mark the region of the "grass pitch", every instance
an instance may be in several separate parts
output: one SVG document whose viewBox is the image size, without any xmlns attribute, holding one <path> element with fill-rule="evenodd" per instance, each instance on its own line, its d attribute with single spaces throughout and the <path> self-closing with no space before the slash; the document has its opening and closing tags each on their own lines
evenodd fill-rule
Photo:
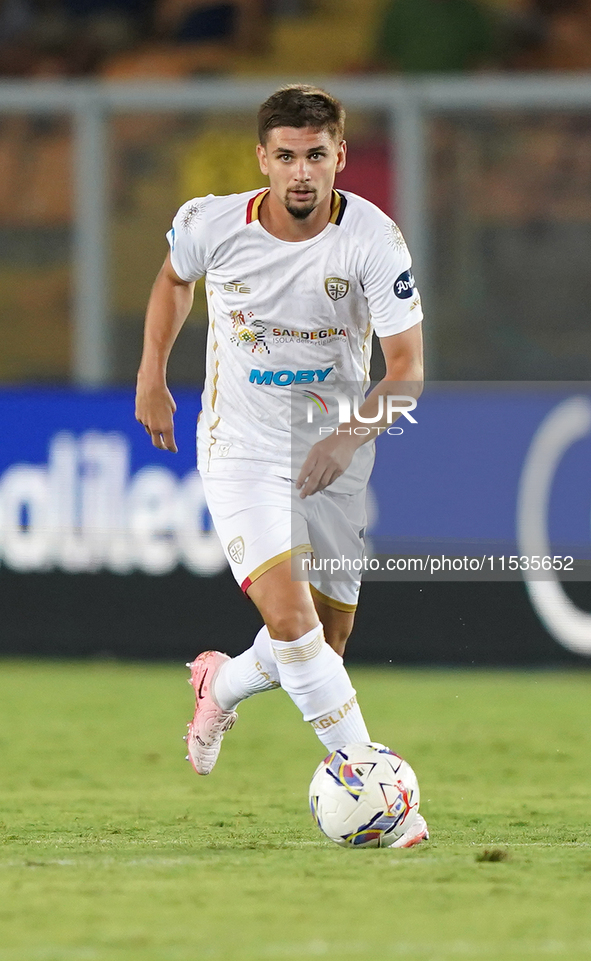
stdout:
<svg viewBox="0 0 591 961">
<path fill-rule="evenodd" d="M 520 961 L 544 958 L 577 961 L 591 958 L 591 765 L 590 676 L 586 673 L 435 672 L 363 669 L 352 672 L 372 735 L 402 753 L 417 770 L 433 841 L 408 851 L 342 850 L 318 834 L 307 810 L 307 784 L 323 750 L 282 691 L 260 695 L 241 706 L 239 723 L 226 739 L 218 766 L 209 778 L 198 778 L 184 761 L 183 732 L 192 710 L 192 695 L 181 666 L 8 661 L 0 664 L 0 961 L 256 961 L 325 957 L 366 961 L 404 956 L 417 961 Z"/>
</svg>

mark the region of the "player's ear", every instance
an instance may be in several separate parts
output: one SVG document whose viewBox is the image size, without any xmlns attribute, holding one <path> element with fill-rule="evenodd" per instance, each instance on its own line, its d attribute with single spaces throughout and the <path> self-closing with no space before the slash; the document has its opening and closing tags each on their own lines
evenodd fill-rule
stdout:
<svg viewBox="0 0 591 961">
<path fill-rule="evenodd" d="M 345 140 L 342 140 L 338 147 L 336 172 L 339 173 L 346 167 L 347 151 L 347 144 Z"/>
<path fill-rule="evenodd" d="M 259 143 L 256 148 L 257 157 L 261 171 L 264 175 L 268 175 L 268 168 L 266 150 L 264 146 Z"/>
</svg>

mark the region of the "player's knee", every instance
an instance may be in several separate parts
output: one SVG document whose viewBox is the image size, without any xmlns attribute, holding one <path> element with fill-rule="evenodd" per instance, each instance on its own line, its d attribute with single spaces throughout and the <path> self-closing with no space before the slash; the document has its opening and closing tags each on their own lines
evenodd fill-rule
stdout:
<svg viewBox="0 0 591 961">
<path fill-rule="evenodd" d="M 299 609 L 288 609 L 275 612 L 267 616 L 266 623 L 272 638 L 289 641 L 298 639 L 315 627 L 317 620 L 310 612 Z"/>
</svg>

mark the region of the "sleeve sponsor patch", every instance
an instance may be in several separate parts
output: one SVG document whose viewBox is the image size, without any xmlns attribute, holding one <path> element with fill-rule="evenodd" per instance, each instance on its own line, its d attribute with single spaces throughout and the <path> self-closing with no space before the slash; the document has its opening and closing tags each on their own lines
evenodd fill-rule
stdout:
<svg viewBox="0 0 591 961">
<path fill-rule="evenodd" d="M 415 289 L 415 280 L 411 269 L 409 269 L 400 274 L 394 283 L 394 292 L 397 298 L 402 299 L 408 299 L 413 296 Z"/>
</svg>

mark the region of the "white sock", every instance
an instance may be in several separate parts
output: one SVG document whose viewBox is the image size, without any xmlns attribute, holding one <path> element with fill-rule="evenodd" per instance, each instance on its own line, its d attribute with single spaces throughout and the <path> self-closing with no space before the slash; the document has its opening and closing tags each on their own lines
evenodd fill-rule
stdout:
<svg viewBox="0 0 591 961">
<path fill-rule="evenodd" d="M 322 627 L 319 623 L 315 628 L 296 640 L 288 642 L 270 639 L 277 663 L 281 685 L 301 711 L 305 720 L 310 721 L 319 739 L 330 751 L 352 742 L 362 742 L 370 740 L 352 685 L 341 658 L 325 641 Z"/>
<path fill-rule="evenodd" d="M 241 701 L 256 693 L 274 689 L 280 686 L 279 676 L 271 645 L 271 638 L 265 625 L 257 635 L 252 646 L 240 655 L 225 662 L 216 675 L 212 693 L 218 705 L 225 711 L 233 710 Z"/>
<path fill-rule="evenodd" d="M 330 752 L 337 750 L 347 744 L 360 742 L 365 743 L 371 740 L 364 721 L 357 699 L 356 693 L 353 688 L 352 696 L 339 707 L 311 721 L 311 724 L 320 740 Z"/>
</svg>

